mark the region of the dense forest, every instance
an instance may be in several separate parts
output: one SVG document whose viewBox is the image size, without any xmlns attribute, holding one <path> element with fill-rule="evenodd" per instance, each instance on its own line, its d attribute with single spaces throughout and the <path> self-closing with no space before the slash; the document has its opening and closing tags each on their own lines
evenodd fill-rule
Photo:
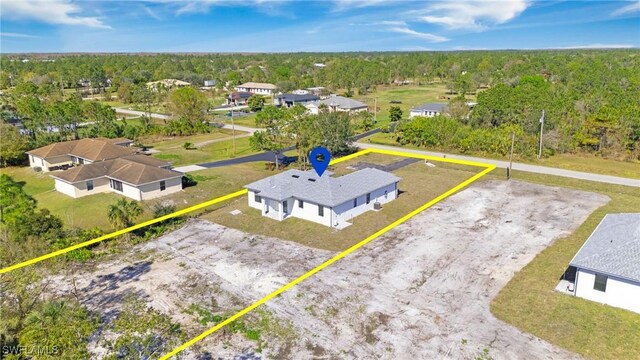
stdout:
<svg viewBox="0 0 640 360">
<path fill-rule="evenodd" d="M 173 77 L 199 86 L 206 80 L 216 80 L 219 90 L 226 84 L 228 88 L 246 81 L 274 83 L 283 91 L 314 86 L 324 86 L 333 91 L 362 94 L 375 91 L 375 86 L 408 80 L 420 84 L 439 82 L 446 84 L 448 90 L 462 98 L 469 94 L 477 94 L 477 105 L 469 116 L 461 115 L 452 117 L 457 121 L 451 133 L 443 132 L 434 138 L 433 131 L 440 129 L 440 125 L 427 125 L 419 122 L 399 127 L 398 142 L 437 147 L 452 141 L 450 137 L 469 140 L 454 142 L 451 147 L 461 151 L 474 150 L 465 143 L 486 142 L 505 133 L 516 132 L 524 144 L 535 142 L 542 110 L 545 110 L 545 155 L 557 152 L 586 152 L 619 159 L 640 159 L 640 51 L 632 50 L 586 50 L 363 53 L 219 54 L 190 54 L 10 55 L 1 57 L 0 89 L 12 89 L 12 100 L 3 101 L 5 108 L 13 108 L 24 119 L 41 117 L 54 124 L 73 119 L 72 124 L 92 116 L 107 129 L 94 130 L 94 135 L 115 133 L 107 110 L 97 107 L 81 110 L 69 100 L 65 103 L 59 98 L 62 88 L 73 89 L 88 83 L 99 92 L 116 93 L 125 101 L 149 102 L 143 83 Z M 530 155 L 531 147 L 523 146 L 522 155 Z M 487 146 L 482 151 L 499 153 Z"/>
</svg>

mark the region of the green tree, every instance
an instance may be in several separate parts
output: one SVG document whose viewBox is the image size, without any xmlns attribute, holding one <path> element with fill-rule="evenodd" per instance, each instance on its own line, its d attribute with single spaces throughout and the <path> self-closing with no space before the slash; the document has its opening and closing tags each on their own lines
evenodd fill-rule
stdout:
<svg viewBox="0 0 640 360">
<path fill-rule="evenodd" d="M 258 151 L 269 151 L 274 152 L 276 167 L 278 166 L 278 158 L 282 149 L 289 145 L 292 140 L 288 137 L 292 135 L 286 131 L 289 123 L 287 120 L 287 114 L 286 110 L 270 105 L 265 107 L 256 115 L 256 125 L 265 129 L 262 131 L 256 131 L 249 140 L 252 148 Z"/>
<path fill-rule="evenodd" d="M 398 120 L 402 119 L 403 112 L 400 107 L 396 106 L 391 106 L 389 110 L 389 116 L 391 122 L 400 121 Z"/>
<path fill-rule="evenodd" d="M 87 345 L 90 336 L 98 329 L 98 319 L 93 317 L 77 302 L 58 300 L 50 300 L 43 303 L 35 310 L 29 313 L 24 323 L 24 327 L 18 334 L 20 343 L 28 346 L 49 350 L 37 355 L 39 359 L 82 358 L 90 357 Z"/>
<path fill-rule="evenodd" d="M 252 112 L 256 112 L 262 110 L 262 109 L 265 105 L 265 99 L 264 97 L 260 95 L 254 94 L 248 99 L 247 104 Z"/>
<path fill-rule="evenodd" d="M 113 204 L 108 207 L 107 213 L 108 219 L 114 229 L 121 229 L 129 227 L 133 225 L 136 218 L 140 216 L 144 211 L 138 202 L 134 200 L 129 200 L 125 198 L 120 198 Z"/>
<path fill-rule="evenodd" d="M 184 87 L 171 92 L 169 98 L 169 106 L 174 117 L 180 119 L 185 120 L 193 126 L 205 122 L 207 114 L 209 108 L 209 104 L 205 96 L 200 92 L 194 88 L 190 87 Z"/>
<path fill-rule="evenodd" d="M 24 163 L 26 159 L 25 151 L 28 151 L 28 141 L 27 137 L 21 134 L 16 127 L 5 123 L 0 123 L 0 167 L 5 167 L 11 165 L 19 165 Z"/>
</svg>

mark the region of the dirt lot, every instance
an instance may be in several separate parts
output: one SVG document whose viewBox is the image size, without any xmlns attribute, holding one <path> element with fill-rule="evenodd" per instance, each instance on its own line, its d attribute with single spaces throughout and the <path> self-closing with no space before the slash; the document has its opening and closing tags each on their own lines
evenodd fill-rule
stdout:
<svg viewBox="0 0 640 360">
<path fill-rule="evenodd" d="M 255 354 L 256 344 L 240 335 L 222 331 L 209 337 L 187 354 L 191 358 L 205 351 L 216 358 L 232 358 L 236 356 L 274 358 L 442 358 L 465 359 L 483 356 L 499 359 L 572 358 L 576 356 L 495 319 L 488 310 L 490 301 L 515 273 L 555 239 L 572 231 L 596 208 L 607 202 L 608 198 L 596 194 L 517 182 L 488 181 L 479 183 L 440 203 L 268 303 L 245 320 L 259 322 L 258 314 L 273 314 L 270 323 L 263 327 L 264 350 Z M 130 261 L 106 262 L 91 273 L 76 275 L 76 286 L 88 307 L 106 316 L 114 315 L 124 294 L 133 292 L 146 299 L 150 305 L 180 321 L 192 336 L 212 325 L 201 326 L 184 309 L 194 303 L 215 312 L 226 313 L 251 303 L 332 256 L 333 252 L 305 247 L 296 243 L 244 233 L 205 221 L 190 221 L 181 229 L 131 251 Z M 59 280 L 63 293 L 73 287 L 66 277 Z"/>
</svg>

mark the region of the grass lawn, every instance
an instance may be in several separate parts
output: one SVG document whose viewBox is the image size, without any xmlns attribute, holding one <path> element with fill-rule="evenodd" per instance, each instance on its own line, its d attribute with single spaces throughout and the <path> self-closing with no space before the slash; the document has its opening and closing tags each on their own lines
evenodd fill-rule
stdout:
<svg viewBox="0 0 640 360">
<path fill-rule="evenodd" d="M 491 310 L 496 317 L 538 337 L 587 357 L 603 359 L 640 359 L 640 315 L 624 310 L 611 307 L 554 291 L 560 277 L 573 257 L 606 213 L 635 212 L 640 211 L 640 192 L 635 188 L 542 175 L 518 172 L 514 174 L 517 179 L 550 185 L 554 185 L 601 193 L 610 197 L 611 201 L 590 215 L 588 219 L 572 234 L 557 241 L 539 254 L 536 258 L 515 275 L 492 302 Z"/>
<path fill-rule="evenodd" d="M 180 146 L 167 149 L 159 153 L 151 155 L 159 159 L 172 162 L 173 166 L 180 166 L 200 163 L 250 155 L 256 153 L 251 147 L 249 143 L 249 137 L 241 137 L 235 139 L 235 153 L 234 153 L 232 140 L 225 140 L 208 144 L 196 149 L 186 150 Z M 185 142 L 183 140 L 181 144 Z"/>
<path fill-rule="evenodd" d="M 28 167 L 13 167 L 0 169 L 1 173 L 11 176 L 14 180 L 24 182 L 25 191 L 36 199 L 39 207 L 46 208 L 63 220 L 66 226 L 71 227 L 89 228 L 98 227 L 104 231 L 113 231 L 107 219 L 107 208 L 121 196 L 113 193 L 102 193 L 74 199 L 54 190 L 54 181 L 48 174 L 36 173 Z M 241 189 L 244 184 L 257 180 L 273 173 L 264 169 L 264 163 L 250 163 L 215 169 L 208 169 L 192 173 L 198 182 L 197 186 L 189 187 L 180 192 L 152 200 L 144 201 L 140 203 L 145 211 L 141 217 L 135 220 L 139 223 L 152 218 L 153 207 L 156 203 L 173 202 L 179 210 Z"/>
<path fill-rule="evenodd" d="M 594 156 L 575 154 L 558 154 L 541 160 L 519 157 L 514 154 L 514 161 L 524 163 L 565 169 L 571 170 L 638 179 L 640 179 L 640 162 L 611 160 Z M 441 151 L 456 154 L 489 158 L 500 160 L 508 161 L 508 156 L 501 157 L 494 154 L 478 153 L 462 153 L 454 151 L 438 149 L 420 147 L 410 144 L 402 146 L 395 141 L 392 133 L 378 133 L 359 141 L 376 144 L 428 151 Z"/>
<path fill-rule="evenodd" d="M 342 230 L 337 230 L 305 220 L 296 218 L 289 218 L 281 222 L 263 217 L 258 209 L 248 208 L 246 196 L 232 200 L 224 207 L 203 215 L 203 218 L 227 226 L 251 233 L 276 237 L 297 242 L 309 246 L 336 251 L 343 250 L 353 245 L 367 236 L 384 227 L 480 171 L 475 167 L 453 168 L 439 162 L 436 168 L 426 167 L 421 161 L 394 171 L 401 179 L 399 187 L 403 192 L 398 199 L 384 205 L 383 210 L 379 212 L 370 211 L 355 218 L 352 225 Z M 343 174 L 350 171 L 345 167 L 358 162 L 390 163 L 405 158 L 376 154 L 369 154 L 336 165 L 333 170 L 337 174 Z M 230 210 L 238 209 L 243 212 L 239 215 L 231 215 Z"/>
<path fill-rule="evenodd" d="M 445 84 L 437 83 L 432 85 L 419 86 L 415 85 L 405 86 L 378 86 L 375 92 L 365 95 L 356 95 L 352 98 L 367 103 L 372 109 L 374 106 L 374 98 L 377 98 L 377 107 L 381 110 L 377 115 L 378 124 L 383 126 L 389 123 L 389 108 L 392 106 L 398 106 L 402 109 L 404 118 L 408 117 L 410 108 L 429 102 L 437 102 L 448 103 L 449 99 L 439 99 L 439 96 L 455 97 L 455 95 L 446 95 Z M 468 101 L 473 101 L 476 97 L 467 95 Z M 389 102 L 393 100 L 401 102 L 401 104 L 393 104 Z"/>
</svg>

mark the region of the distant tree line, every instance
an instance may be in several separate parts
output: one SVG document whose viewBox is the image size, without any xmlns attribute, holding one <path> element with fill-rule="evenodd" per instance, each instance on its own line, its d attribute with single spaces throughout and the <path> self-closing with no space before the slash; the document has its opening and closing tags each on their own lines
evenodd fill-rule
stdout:
<svg viewBox="0 0 640 360">
<path fill-rule="evenodd" d="M 148 106 L 170 99 L 170 91 L 161 88 L 154 92 L 146 88 L 146 82 L 168 78 L 177 78 L 200 86 L 205 79 L 216 80 L 218 89 L 227 84 L 231 87 L 246 81 L 274 83 L 283 91 L 314 86 L 324 86 L 333 90 L 341 89 L 350 94 L 371 92 L 379 85 L 412 81 L 418 84 L 442 82 L 453 95 L 478 94 L 478 104 L 470 117 L 461 119 L 462 123 L 475 129 L 498 128 L 503 124 L 520 126 L 525 134 L 533 136 L 542 110 L 547 114 L 545 124 L 550 132 L 544 146 L 551 152 L 587 152 L 618 158 L 637 159 L 639 155 L 640 129 L 640 52 L 635 49 L 612 50 L 496 51 L 458 52 L 318 53 L 228 55 L 211 54 L 199 55 L 61 55 L 41 62 L 37 56 L 28 57 L 30 61 L 22 63 L 23 55 L 8 55 L 0 58 L 0 90 L 15 86 L 15 93 L 28 86 L 41 99 L 54 98 L 62 89 L 81 88 L 88 80 L 93 88 L 103 92 L 109 83 L 124 102 L 135 102 Z M 190 133 L 195 125 L 184 122 L 173 130 L 178 133 Z M 30 108 L 37 109 L 38 104 L 25 104 L 28 118 Z M 252 107 L 258 110 L 262 105 L 252 101 Z M 315 67 L 314 63 L 325 63 L 327 67 Z"/>
</svg>

